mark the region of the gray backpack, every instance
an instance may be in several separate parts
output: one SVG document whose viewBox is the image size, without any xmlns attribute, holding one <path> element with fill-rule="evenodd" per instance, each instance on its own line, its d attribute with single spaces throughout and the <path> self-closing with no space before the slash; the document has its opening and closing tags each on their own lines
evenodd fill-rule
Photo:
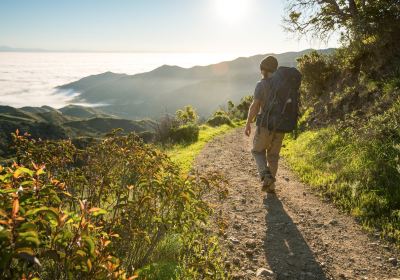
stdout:
<svg viewBox="0 0 400 280">
<path fill-rule="evenodd" d="M 291 132 L 296 129 L 299 113 L 299 107 L 301 76 L 300 72 L 296 68 L 286 67 L 279 67 L 269 79 L 261 81 L 264 88 L 265 96 L 262 112 L 257 117 L 257 126 L 261 126 L 267 128 L 271 131 L 282 132 L 282 133 Z"/>
</svg>

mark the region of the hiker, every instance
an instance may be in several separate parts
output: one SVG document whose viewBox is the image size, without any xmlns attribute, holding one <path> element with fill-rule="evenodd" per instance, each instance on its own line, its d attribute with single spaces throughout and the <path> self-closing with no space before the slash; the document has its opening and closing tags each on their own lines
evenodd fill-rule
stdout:
<svg viewBox="0 0 400 280">
<path fill-rule="evenodd" d="M 252 153 L 255 160 L 260 178 L 262 182 L 262 192 L 275 193 L 275 184 L 278 167 L 279 156 L 285 133 L 293 131 L 297 124 L 299 105 L 299 91 L 301 80 L 301 75 L 297 69 L 286 67 L 278 67 L 278 62 L 276 58 L 272 56 L 268 56 L 261 61 L 260 68 L 262 78 L 257 84 L 255 89 L 253 101 L 249 109 L 245 132 L 246 137 L 251 135 L 251 124 L 256 117 L 256 129 L 253 141 Z"/>
</svg>

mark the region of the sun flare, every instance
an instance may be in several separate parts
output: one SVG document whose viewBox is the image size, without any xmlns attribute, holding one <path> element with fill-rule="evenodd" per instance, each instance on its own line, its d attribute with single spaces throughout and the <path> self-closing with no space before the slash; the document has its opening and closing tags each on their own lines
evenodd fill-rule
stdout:
<svg viewBox="0 0 400 280">
<path fill-rule="evenodd" d="M 234 23 L 240 21 L 246 14 L 249 7 L 249 0 L 213 0 L 215 1 L 216 11 L 218 16 L 224 21 L 228 23 Z"/>
</svg>

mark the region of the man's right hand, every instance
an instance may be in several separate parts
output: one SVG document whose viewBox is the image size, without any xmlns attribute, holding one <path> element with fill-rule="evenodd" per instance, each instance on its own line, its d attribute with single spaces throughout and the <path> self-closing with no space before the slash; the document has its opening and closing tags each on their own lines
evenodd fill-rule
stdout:
<svg viewBox="0 0 400 280">
<path fill-rule="evenodd" d="M 251 124 L 250 123 L 246 123 L 245 131 L 245 135 L 249 137 L 251 133 Z"/>
</svg>

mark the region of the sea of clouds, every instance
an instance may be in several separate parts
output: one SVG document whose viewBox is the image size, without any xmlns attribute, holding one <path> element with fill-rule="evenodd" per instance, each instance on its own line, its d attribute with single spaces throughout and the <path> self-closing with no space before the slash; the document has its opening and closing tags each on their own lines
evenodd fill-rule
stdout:
<svg viewBox="0 0 400 280">
<path fill-rule="evenodd" d="M 0 52 L 0 105 L 7 105 L 15 107 L 48 105 L 57 108 L 70 104 L 78 92 L 68 92 L 56 90 L 57 86 L 72 82 L 87 76 L 107 72 L 133 74 L 146 72 L 165 64 L 186 67 L 198 65 L 205 65 L 235 58 L 236 54 L 182 53 L 12 53 Z M 82 105 L 95 106 L 95 104 L 80 104 Z"/>
</svg>

